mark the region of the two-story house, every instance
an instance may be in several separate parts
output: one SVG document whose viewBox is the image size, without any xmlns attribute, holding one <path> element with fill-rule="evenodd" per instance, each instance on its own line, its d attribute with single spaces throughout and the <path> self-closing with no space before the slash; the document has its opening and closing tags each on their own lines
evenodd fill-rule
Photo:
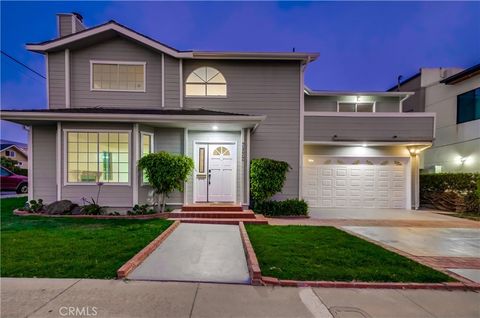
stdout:
<svg viewBox="0 0 480 318">
<path fill-rule="evenodd" d="M 417 74 L 404 81 L 397 87 L 393 87 L 388 91 L 413 91 L 417 94 L 405 102 L 405 110 L 419 112 L 430 112 L 436 114 L 436 125 L 435 140 L 431 148 L 424 151 L 421 156 L 421 168 L 426 173 L 453 172 L 480 172 L 480 63 L 467 69 L 455 68 L 421 68 Z"/>
<path fill-rule="evenodd" d="M 413 93 L 395 92 L 324 92 L 307 89 L 304 84 L 305 67 L 319 57 L 318 53 L 226 52 L 179 51 L 113 21 L 91 28 L 84 28 L 81 17 L 75 14 L 62 14 L 58 16 L 59 37 L 49 41 L 27 45 L 27 49 L 44 55 L 47 67 L 48 110 L 1 111 L 2 119 L 29 126 L 30 198 L 41 198 L 48 202 L 65 198 L 80 203 L 82 197 L 96 196 L 96 181 L 103 182 L 100 204 L 117 209 L 148 202 L 152 192 L 135 165 L 142 155 L 162 150 L 191 156 L 195 163 L 195 170 L 183 193 L 174 193 L 167 202 L 173 206 L 201 202 L 230 202 L 246 206 L 249 202 L 249 164 L 251 159 L 265 157 L 288 162 L 292 168 L 282 191 L 276 198 L 306 198 L 312 207 L 412 208 L 418 204 L 418 164 L 416 155 L 433 142 L 435 115 L 426 113 L 404 113 L 401 105 Z"/>
</svg>

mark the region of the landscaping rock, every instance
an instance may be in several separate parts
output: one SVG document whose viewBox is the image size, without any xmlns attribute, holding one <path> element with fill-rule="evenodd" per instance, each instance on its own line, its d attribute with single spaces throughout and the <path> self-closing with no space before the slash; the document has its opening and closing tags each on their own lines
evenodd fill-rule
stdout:
<svg viewBox="0 0 480 318">
<path fill-rule="evenodd" d="M 57 215 L 66 214 L 70 214 L 70 212 L 73 208 L 78 206 L 69 200 L 59 200 L 61 201 L 56 201 L 48 205 L 45 209 L 46 213 L 49 214 Z"/>
<path fill-rule="evenodd" d="M 76 206 L 70 211 L 71 215 L 79 215 L 83 214 L 82 209 L 81 207 L 77 205 L 78 206 Z"/>
</svg>

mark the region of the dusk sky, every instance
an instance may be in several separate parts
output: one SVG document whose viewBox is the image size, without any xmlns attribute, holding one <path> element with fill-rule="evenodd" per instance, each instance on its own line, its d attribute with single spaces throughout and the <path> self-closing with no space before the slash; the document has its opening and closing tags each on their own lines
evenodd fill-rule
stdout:
<svg viewBox="0 0 480 318">
<path fill-rule="evenodd" d="M 1 49 L 44 75 L 45 67 L 43 55 L 26 51 L 24 45 L 28 42 L 39 42 L 56 37 L 56 13 L 74 11 L 83 15 L 85 24 L 89 27 L 100 24 L 112 19 L 137 31 L 181 50 L 196 49 L 204 50 L 275 51 L 320 52 L 319 59 L 308 66 L 305 84 L 311 88 L 323 90 L 374 90 L 383 91 L 394 85 L 399 74 L 406 78 L 416 73 L 420 67 L 456 66 L 466 68 L 480 62 L 480 2 L 265 2 L 13 2 L 1 1 Z M 46 85 L 45 80 L 1 55 L 1 109 L 23 109 L 46 108 Z M 25 142 L 26 134 L 21 127 L 2 121 L 1 138 Z"/>
</svg>

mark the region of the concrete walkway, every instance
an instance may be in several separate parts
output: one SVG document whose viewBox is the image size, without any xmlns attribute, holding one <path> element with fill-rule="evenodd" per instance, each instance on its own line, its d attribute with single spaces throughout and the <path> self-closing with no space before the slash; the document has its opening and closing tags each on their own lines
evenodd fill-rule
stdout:
<svg viewBox="0 0 480 318">
<path fill-rule="evenodd" d="M 228 225 L 194 224 L 182 223 L 141 265 L 126 278 L 133 280 L 189 281 L 202 282 L 243 283 L 249 283 L 249 275 L 245 256 L 238 225 Z"/>
<path fill-rule="evenodd" d="M 2 278 L 1 283 L 1 317 L 120 317 L 290 317 L 314 317 L 318 318 L 347 317 L 393 317 L 397 318 L 406 317 L 440 317 L 471 318 L 480 316 L 480 294 L 476 292 L 419 290 L 378 290 L 298 288 L 219 284 L 101 280 Z"/>
</svg>

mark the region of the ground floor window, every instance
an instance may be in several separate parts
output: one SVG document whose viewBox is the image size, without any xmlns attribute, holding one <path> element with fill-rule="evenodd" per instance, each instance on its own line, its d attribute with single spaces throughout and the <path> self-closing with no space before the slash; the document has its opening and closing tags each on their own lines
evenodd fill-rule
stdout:
<svg viewBox="0 0 480 318">
<path fill-rule="evenodd" d="M 129 183 L 129 169 L 130 147 L 129 132 L 108 131 L 96 132 L 70 131 L 66 133 L 67 153 L 67 183 L 93 183 L 97 182 L 114 183 Z"/>
<path fill-rule="evenodd" d="M 149 154 L 153 152 L 153 134 L 145 132 L 141 132 L 141 157 L 142 157 Z M 142 182 L 146 184 L 149 183 L 148 177 L 147 176 L 145 172 L 143 172 Z"/>
</svg>

